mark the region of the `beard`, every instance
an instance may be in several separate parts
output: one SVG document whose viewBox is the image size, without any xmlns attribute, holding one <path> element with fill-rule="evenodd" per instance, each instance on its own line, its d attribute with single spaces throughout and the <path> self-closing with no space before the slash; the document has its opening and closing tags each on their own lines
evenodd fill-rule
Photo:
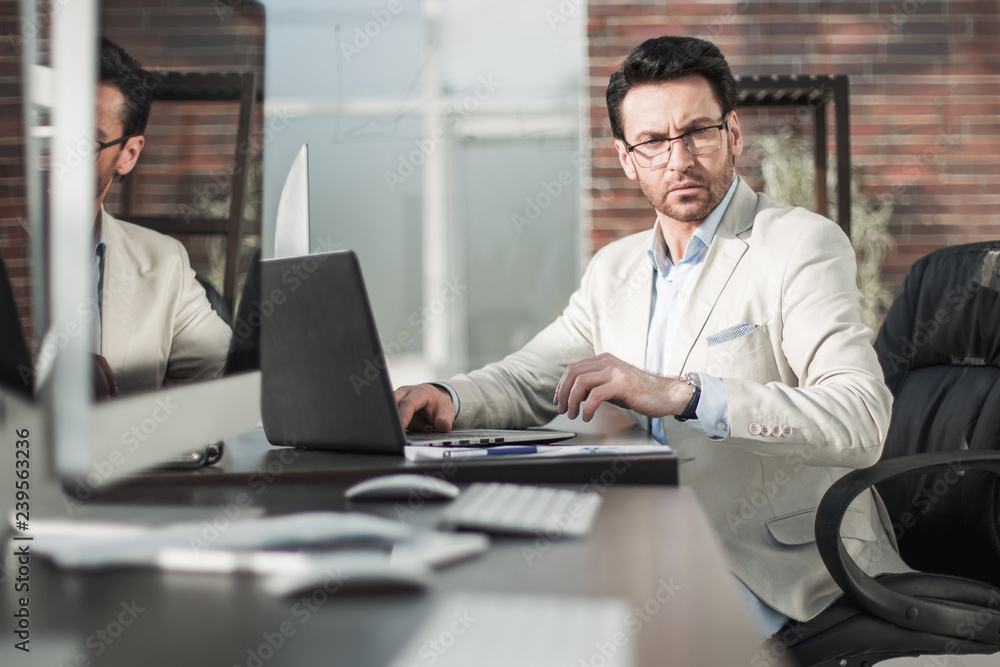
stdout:
<svg viewBox="0 0 1000 667">
<path fill-rule="evenodd" d="M 114 159 L 110 161 L 105 169 L 101 172 L 100 165 L 100 160 L 95 166 L 96 188 L 95 196 L 99 207 L 110 186 L 117 173 L 118 160 L 121 154 L 122 146 L 117 146 Z"/>
<path fill-rule="evenodd" d="M 105 194 L 115 175 L 115 165 L 113 164 L 103 173 L 96 173 L 97 182 L 96 185 L 97 187 L 95 195 L 98 202 L 102 200 L 102 195 Z"/>
<path fill-rule="evenodd" d="M 735 173 L 734 159 L 731 153 L 731 137 L 728 137 L 726 150 L 728 154 L 723 167 L 719 172 L 703 177 L 694 173 L 685 173 L 674 182 L 690 182 L 705 188 L 690 194 L 675 196 L 675 202 L 669 202 L 671 184 L 667 185 L 640 182 L 640 187 L 644 195 L 658 213 L 679 222 L 699 222 L 705 219 L 724 199 L 732 183 Z M 686 150 L 679 147 L 678 150 Z"/>
</svg>

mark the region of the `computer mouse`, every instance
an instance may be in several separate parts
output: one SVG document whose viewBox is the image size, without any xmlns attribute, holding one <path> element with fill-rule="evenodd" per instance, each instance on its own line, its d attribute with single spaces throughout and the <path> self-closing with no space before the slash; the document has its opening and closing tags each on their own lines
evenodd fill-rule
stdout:
<svg viewBox="0 0 1000 667">
<path fill-rule="evenodd" d="M 460 490 L 455 484 L 430 475 L 412 474 L 395 474 L 369 479 L 354 485 L 346 490 L 345 497 L 351 500 L 405 500 L 416 497 L 428 500 L 449 500 L 459 496 Z"/>
</svg>

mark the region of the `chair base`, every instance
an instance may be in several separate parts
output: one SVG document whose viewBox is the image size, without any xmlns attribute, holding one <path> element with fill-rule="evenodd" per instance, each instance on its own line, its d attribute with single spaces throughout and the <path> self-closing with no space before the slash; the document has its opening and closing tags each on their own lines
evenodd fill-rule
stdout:
<svg viewBox="0 0 1000 667">
<path fill-rule="evenodd" d="M 808 621 L 791 621 L 767 640 L 761 652 L 778 657 L 785 657 L 801 667 L 868 667 L 890 658 L 932 655 L 994 654 L 1000 652 L 1000 636 L 995 644 L 961 638 L 961 628 L 956 628 L 956 636 L 939 635 L 902 628 L 869 615 L 857 605 L 845 597 L 841 597 L 815 618 Z M 881 576 L 876 578 L 883 586 L 919 597 L 948 599 L 965 598 L 964 602 L 989 608 L 988 600 L 1000 600 L 1000 591 L 989 586 L 953 577 L 914 573 Z"/>
</svg>

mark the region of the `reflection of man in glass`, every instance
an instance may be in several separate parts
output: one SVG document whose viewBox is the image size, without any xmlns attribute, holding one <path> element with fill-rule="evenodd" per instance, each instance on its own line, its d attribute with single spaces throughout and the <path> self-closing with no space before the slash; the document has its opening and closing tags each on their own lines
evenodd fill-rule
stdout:
<svg viewBox="0 0 1000 667">
<path fill-rule="evenodd" d="M 223 371 L 232 331 L 212 309 L 203 288 L 197 281 L 183 245 L 170 237 L 114 218 L 103 209 L 103 202 L 116 176 L 123 177 L 133 169 L 144 145 L 144 133 L 149 116 L 155 78 L 118 46 L 105 39 L 101 43 L 100 79 L 96 92 L 96 200 L 94 206 L 94 302 L 100 317 L 95 317 L 95 391 L 100 396 L 161 387 L 165 380 L 179 381 L 217 377 Z"/>
</svg>

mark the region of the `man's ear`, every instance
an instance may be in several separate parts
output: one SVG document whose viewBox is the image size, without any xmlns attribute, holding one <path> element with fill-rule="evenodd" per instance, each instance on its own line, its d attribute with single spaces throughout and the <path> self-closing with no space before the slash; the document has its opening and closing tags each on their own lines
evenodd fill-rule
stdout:
<svg viewBox="0 0 1000 667">
<path fill-rule="evenodd" d="M 742 153 L 743 147 L 742 133 L 738 117 L 735 110 L 731 112 L 728 124 L 729 132 L 731 139 L 731 147 L 733 157 L 737 157 Z"/>
<path fill-rule="evenodd" d="M 128 140 L 118 157 L 116 167 L 116 174 L 120 176 L 125 176 L 134 169 L 144 144 L 144 136 L 140 135 Z"/>
<path fill-rule="evenodd" d="M 637 175 L 635 165 L 627 149 L 625 142 L 619 139 L 615 139 L 615 145 L 618 155 L 620 163 L 627 177 L 631 180 L 637 180 Z"/>
</svg>

